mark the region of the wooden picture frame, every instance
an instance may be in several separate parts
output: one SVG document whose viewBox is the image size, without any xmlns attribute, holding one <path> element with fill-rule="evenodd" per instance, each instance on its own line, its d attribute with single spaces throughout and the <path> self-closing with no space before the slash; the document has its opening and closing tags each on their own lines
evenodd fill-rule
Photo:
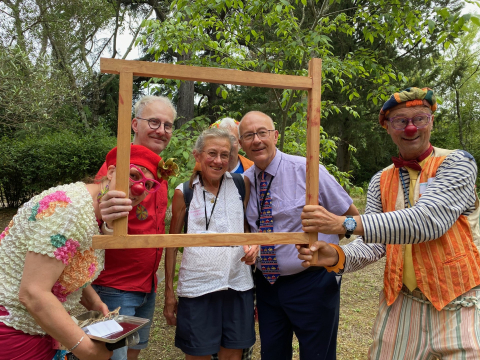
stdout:
<svg viewBox="0 0 480 360">
<path fill-rule="evenodd" d="M 101 73 L 120 74 L 117 147 L 117 172 L 116 189 L 128 193 L 128 181 L 131 134 L 131 120 L 133 76 L 151 77 L 247 86 L 301 90 L 308 90 L 307 127 L 307 149 L 306 204 L 313 205 L 318 204 L 320 120 L 321 116 L 321 74 L 322 60 L 315 58 L 309 61 L 308 77 L 243 71 L 218 68 L 213 68 L 102 58 L 100 64 Z M 259 233 L 215 234 L 173 234 L 127 235 L 127 217 L 114 221 L 114 234 L 93 236 L 93 247 L 97 249 L 141 248 L 207 246 L 290 244 L 311 244 L 317 240 L 318 233 Z"/>
</svg>

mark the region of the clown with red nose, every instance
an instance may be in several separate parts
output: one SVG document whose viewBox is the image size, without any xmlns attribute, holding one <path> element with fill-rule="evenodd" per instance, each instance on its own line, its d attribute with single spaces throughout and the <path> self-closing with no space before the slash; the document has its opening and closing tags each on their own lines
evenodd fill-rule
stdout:
<svg viewBox="0 0 480 360">
<path fill-rule="evenodd" d="M 159 176 L 158 169 L 158 165 L 161 160 L 161 157 L 141 145 L 136 145 L 132 144 L 130 152 L 130 166 L 129 179 L 130 181 L 129 196 L 133 203 L 138 202 L 139 199 L 143 200 L 148 194 L 156 192 L 160 187 L 162 179 Z M 108 168 L 116 166 L 117 160 L 117 148 L 113 148 L 107 155 L 106 162 Z M 115 178 L 111 180 L 115 182 Z"/>
<path fill-rule="evenodd" d="M 345 245 L 335 248 L 324 242 L 319 241 L 306 247 L 297 245 L 304 268 L 311 265 L 314 252 L 318 254 L 318 265 L 340 274 L 356 271 L 382 258 L 386 257 L 382 291 L 379 298 L 379 310 L 372 330 L 373 341 L 368 353 L 368 359 L 388 359 L 395 360 L 436 358 L 441 359 L 478 359 L 480 352 L 480 323 L 478 319 L 478 305 L 480 301 L 480 224 L 480 207 L 476 189 L 478 169 L 474 156 L 463 150 L 441 149 L 430 144 L 430 136 L 437 106 L 432 89 L 411 87 L 392 95 L 379 112 L 379 121 L 398 148 L 399 156 L 393 158 L 393 163 L 373 175 L 368 188 L 365 214 L 349 218 L 330 213 L 320 205 L 305 205 L 301 217 L 304 232 L 355 235 L 361 236 Z"/>
<path fill-rule="evenodd" d="M 420 171 L 422 167 L 418 164 L 432 153 L 433 149 L 429 141 L 434 118 L 433 113 L 437 108 L 436 98 L 432 90 L 428 88 L 424 88 L 410 87 L 400 92 L 393 94 L 390 98 L 383 106 L 379 115 L 379 122 L 387 131 L 394 142 L 398 147 L 400 156 L 392 159 L 396 167 L 407 167 L 414 170 Z"/>
</svg>

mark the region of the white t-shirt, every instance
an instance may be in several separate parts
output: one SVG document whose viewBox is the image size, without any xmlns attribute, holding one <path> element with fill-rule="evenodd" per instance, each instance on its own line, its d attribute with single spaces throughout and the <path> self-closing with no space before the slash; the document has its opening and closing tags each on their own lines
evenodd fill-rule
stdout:
<svg viewBox="0 0 480 360">
<path fill-rule="evenodd" d="M 243 246 L 233 246 L 229 247 L 185 247 L 182 258 L 177 289 L 177 295 L 183 297 L 195 297 L 230 288 L 239 291 L 245 291 L 253 288 L 253 281 L 250 267 L 240 260 L 244 255 Z M 197 176 L 193 183 L 193 196 L 189 207 L 188 228 L 188 233 L 201 233 L 206 231 L 206 225 L 205 208 L 209 222 L 208 231 L 218 233 L 244 233 L 244 212 L 241 197 L 230 173 L 226 172 L 219 191 L 217 201 L 212 214 L 212 209 L 216 198 L 212 193 L 205 191 Z M 183 191 L 183 184 L 180 184 L 176 189 Z"/>
</svg>

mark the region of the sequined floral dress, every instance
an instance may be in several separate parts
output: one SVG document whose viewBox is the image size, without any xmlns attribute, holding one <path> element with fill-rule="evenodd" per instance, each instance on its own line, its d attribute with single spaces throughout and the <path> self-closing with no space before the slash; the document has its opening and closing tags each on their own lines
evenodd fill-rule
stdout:
<svg viewBox="0 0 480 360">
<path fill-rule="evenodd" d="M 52 292 L 68 312 L 79 302 L 83 289 L 95 279 L 103 268 L 104 258 L 104 250 L 92 250 L 92 236 L 99 234 L 98 226 L 95 216 L 92 198 L 84 183 L 78 182 L 49 189 L 34 197 L 20 208 L 10 223 L 0 235 L 0 304 L 10 315 L 0 316 L 0 321 L 7 325 L 32 335 L 41 335 L 45 333 L 18 299 L 19 290 L 22 277 L 25 258 L 28 251 L 43 254 L 62 262 L 66 267 L 57 281 L 52 288 Z"/>
</svg>

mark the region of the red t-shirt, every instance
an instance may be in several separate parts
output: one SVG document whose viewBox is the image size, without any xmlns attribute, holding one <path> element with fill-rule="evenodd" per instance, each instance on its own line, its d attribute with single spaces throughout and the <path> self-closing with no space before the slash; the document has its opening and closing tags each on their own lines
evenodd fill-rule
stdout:
<svg viewBox="0 0 480 360">
<path fill-rule="evenodd" d="M 151 292 L 153 283 L 157 288 L 157 279 L 156 274 L 163 250 L 163 248 L 140 248 L 138 249 L 109 249 L 105 250 L 105 262 L 104 269 L 93 283 L 97 285 L 111 287 L 121 290 L 128 291 Z M 154 193 L 149 195 L 138 205 L 131 210 L 128 217 L 128 234 L 165 234 L 165 228 L 164 220 L 167 207 L 167 182 L 162 180 L 160 189 Z M 107 175 L 107 171 L 106 163 L 104 163 L 96 176 L 97 179 Z"/>
</svg>

